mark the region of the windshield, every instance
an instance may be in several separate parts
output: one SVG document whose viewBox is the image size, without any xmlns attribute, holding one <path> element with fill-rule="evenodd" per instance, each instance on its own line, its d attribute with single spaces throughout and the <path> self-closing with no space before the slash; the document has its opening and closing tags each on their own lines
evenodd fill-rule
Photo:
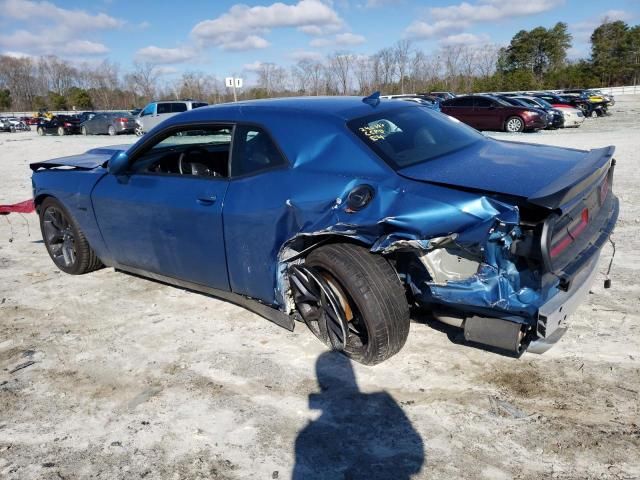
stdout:
<svg viewBox="0 0 640 480">
<path fill-rule="evenodd" d="M 466 147 L 484 138 L 482 134 L 451 117 L 428 109 L 418 107 L 414 108 L 409 107 L 383 112 L 352 120 L 348 123 L 348 127 L 360 138 L 378 155 L 394 169 L 402 169 Z"/>
</svg>

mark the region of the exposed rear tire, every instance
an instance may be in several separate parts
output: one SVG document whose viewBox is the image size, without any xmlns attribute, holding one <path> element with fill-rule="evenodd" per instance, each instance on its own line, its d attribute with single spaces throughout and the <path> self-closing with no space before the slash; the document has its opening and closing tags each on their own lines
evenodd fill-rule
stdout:
<svg viewBox="0 0 640 480">
<path fill-rule="evenodd" d="M 82 135 L 87 136 L 88 134 L 88 132 L 85 126 L 82 126 L 82 127 L 81 131 Z"/>
<path fill-rule="evenodd" d="M 108 133 L 110 136 L 114 136 L 116 135 L 116 131 L 114 127 L 115 126 L 110 125 L 108 128 Z"/>
<path fill-rule="evenodd" d="M 65 131 L 63 127 L 58 127 L 57 132 L 58 136 L 63 136 L 65 135 Z"/>
<path fill-rule="evenodd" d="M 384 257 L 373 254 L 361 246 L 339 243 L 319 247 L 308 255 L 305 265 L 318 271 L 345 304 L 350 316 L 348 338 L 343 350 L 346 355 L 358 362 L 369 365 L 378 364 L 398 352 L 404 345 L 408 336 L 410 324 L 409 308 L 404 289 L 394 269 Z M 312 331 L 323 341 L 330 345 L 326 330 L 314 329 L 305 318 Z"/>
<path fill-rule="evenodd" d="M 37 129 L 37 134 L 40 136 L 44 136 L 45 133 L 43 127 L 38 126 Z"/>
<path fill-rule="evenodd" d="M 525 123 L 521 118 L 517 116 L 512 116 L 514 117 L 509 117 L 505 123 L 505 131 L 510 133 L 523 132 L 525 128 Z"/>
<path fill-rule="evenodd" d="M 66 273 L 75 275 L 87 273 L 103 267 L 102 263 L 91 248 L 83 233 L 73 218 L 60 202 L 52 197 L 47 197 L 40 207 L 40 225 L 43 239 L 50 257 L 58 268 Z"/>
</svg>

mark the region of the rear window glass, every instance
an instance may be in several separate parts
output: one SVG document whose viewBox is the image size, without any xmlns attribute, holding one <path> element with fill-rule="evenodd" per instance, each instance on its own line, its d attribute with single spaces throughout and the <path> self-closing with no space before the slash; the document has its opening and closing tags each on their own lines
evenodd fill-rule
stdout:
<svg viewBox="0 0 640 480">
<path fill-rule="evenodd" d="M 201 107 L 209 105 L 207 103 L 199 102 L 192 102 L 192 109 L 195 109 Z"/>
<path fill-rule="evenodd" d="M 451 117 L 421 107 L 409 108 L 387 111 L 348 121 L 348 127 L 376 153 L 394 169 L 402 169 L 466 147 L 484 138 L 482 134 Z"/>
</svg>

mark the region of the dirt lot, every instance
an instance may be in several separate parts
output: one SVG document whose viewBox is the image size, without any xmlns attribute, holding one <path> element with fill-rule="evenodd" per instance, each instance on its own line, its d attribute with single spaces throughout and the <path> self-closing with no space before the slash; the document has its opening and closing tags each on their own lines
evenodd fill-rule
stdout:
<svg viewBox="0 0 640 480">
<path fill-rule="evenodd" d="M 228 303 L 106 269 L 79 278 L 59 273 L 44 250 L 35 214 L 0 217 L 0 478 L 17 479 L 157 479 L 203 479 L 348 478 L 625 479 L 640 478 L 640 194 L 640 98 L 620 97 L 610 117 L 590 119 L 580 129 L 507 136 L 514 140 L 581 148 L 616 145 L 618 162 L 614 186 L 623 206 L 615 237 L 617 248 L 610 291 L 603 288 L 604 275 L 599 276 L 587 303 L 579 309 L 564 340 L 546 354 L 510 358 L 460 344 L 454 337 L 415 318 L 406 348 L 393 358 L 375 368 L 350 364 L 330 354 L 302 327 L 291 334 L 249 312 Z M 114 143 L 110 137 L 37 137 L 34 133 L 0 134 L 0 203 L 19 202 L 30 197 L 29 162 L 80 152 L 94 146 Z M 605 271 L 612 250 L 606 246 L 600 267 Z M 115 143 L 135 141 L 135 137 L 120 137 Z M 348 379 L 352 367 L 357 381 Z"/>
</svg>

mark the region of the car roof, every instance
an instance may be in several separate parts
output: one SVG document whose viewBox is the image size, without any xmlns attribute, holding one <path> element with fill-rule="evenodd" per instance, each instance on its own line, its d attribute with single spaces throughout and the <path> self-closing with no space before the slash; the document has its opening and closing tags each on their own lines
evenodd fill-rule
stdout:
<svg viewBox="0 0 640 480">
<path fill-rule="evenodd" d="M 411 102 L 398 102 L 391 99 L 381 99 L 379 103 L 375 105 L 363 102 L 363 97 L 349 96 L 334 97 L 294 97 L 252 100 L 221 104 L 207 106 L 181 113 L 179 117 L 181 121 L 198 120 L 203 120 L 214 112 L 216 116 L 222 117 L 227 116 L 234 117 L 240 112 L 248 108 L 260 109 L 265 113 L 282 113 L 287 111 L 304 112 L 305 115 L 331 117 L 347 120 L 364 116 L 378 112 L 400 108 L 411 108 L 419 106 Z"/>
</svg>

